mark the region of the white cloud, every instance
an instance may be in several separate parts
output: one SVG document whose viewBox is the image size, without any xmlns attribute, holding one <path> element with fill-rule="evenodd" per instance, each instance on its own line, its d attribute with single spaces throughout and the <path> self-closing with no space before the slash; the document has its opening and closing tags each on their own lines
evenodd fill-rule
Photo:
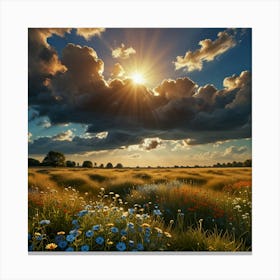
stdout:
<svg viewBox="0 0 280 280">
<path fill-rule="evenodd" d="M 60 141 L 72 141 L 72 140 L 74 136 L 74 134 L 72 130 L 67 130 L 67 131 L 60 133 L 52 137 L 53 140 Z"/>
<path fill-rule="evenodd" d="M 116 48 L 117 49 L 112 49 L 112 56 L 115 58 L 127 59 L 132 55 L 136 53 L 135 49 L 132 47 L 128 47 L 127 49 L 123 43 L 122 42 L 121 46 Z"/>
<path fill-rule="evenodd" d="M 224 53 L 237 44 L 235 40 L 234 35 L 231 35 L 228 31 L 224 31 L 217 34 L 217 39 L 213 41 L 210 39 L 204 39 L 199 42 L 200 48 L 194 51 L 187 51 L 185 56 L 177 56 L 175 62 L 174 62 L 176 70 L 183 68 L 190 72 L 196 70 L 202 70 L 204 62 L 212 61 L 218 56 Z"/>
</svg>

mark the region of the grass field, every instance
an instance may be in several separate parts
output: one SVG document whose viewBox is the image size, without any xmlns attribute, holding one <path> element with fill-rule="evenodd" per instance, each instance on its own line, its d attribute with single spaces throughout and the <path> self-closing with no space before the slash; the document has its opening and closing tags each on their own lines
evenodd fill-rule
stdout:
<svg viewBox="0 0 280 280">
<path fill-rule="evenodd" d="M 117 169 L 48 168 L 44 167 L 28 169 L 28 185 L 29 229 L 28 242 L 30 251 L 135 251 L 251 251 L 251 168 L 205 168 Z"/>
</svg>

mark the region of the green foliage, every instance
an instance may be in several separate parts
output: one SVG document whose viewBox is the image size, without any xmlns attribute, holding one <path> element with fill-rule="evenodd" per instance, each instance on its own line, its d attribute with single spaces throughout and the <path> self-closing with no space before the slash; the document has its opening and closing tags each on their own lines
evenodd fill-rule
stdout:
<svg viewBox="0 0 280 280">
<path fill-rule="evenodd" d="M 82 165 L 82 167 L 87 168 L 93 168 L 93 163 L 92 162 L 87 160 L 88 161 L 84 161 Z"/>
<path fill-rule="evenodd" d="M 28 158 L 28 166 L 40 166 L 40 161 L 36 159 L 30 158 Z"/>
<path fill-rule="evenodd" d="M 42 165 L 47 166 L 60 167 L 65 166 L 65 157 L 62 153 L 54 151 L 50 151 L 43 160 Z"/>
<path fill-rule="evenodd" d="M 75 167 L 76 166 L 76 162 L 75 161 L 67 160 L 66 163 L 66 167 Z"/>
<path fill-rule="evenodd" d="M 107 162 L 106 168 L 110 169 L 113 168 L 113 165 L 110 161 L 108 164 Z"/>
</svg>

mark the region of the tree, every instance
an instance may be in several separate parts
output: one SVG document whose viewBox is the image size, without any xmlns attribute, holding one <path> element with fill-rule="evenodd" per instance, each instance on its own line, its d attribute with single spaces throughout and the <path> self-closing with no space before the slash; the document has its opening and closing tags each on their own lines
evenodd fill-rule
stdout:
<svg viewBox="0 0 280 280">
<path fill-rule="evenodd" d="M 123 165 L 120 163 L 118 163 L 115 167 L 116 168 L 120 168 L 118 169 L 123 168 Z"/>
<path fill-rule="evenodd" d="M 40 161 L 36 159 L 30 158 L 28 158 L 28 166 L 40 166 Z"/>
<path fill-rule="evenodd" d="M 54 151 L 50 151 L 43 160 L 42 165 L 47 166 L 53 166 L 55 167 L 60 166 L 65 166 L 65 158 L 64 154 L 63 154 L 59 152 Z"/>
<path fill-rule="evenodd" d="M 106 168 L 113 168 L 113 166 L 111 162 L 109 162 L 108 164 L 107 162 Z"/>
<path fill-rule="evenodd" d="M 66 163 L 66 167 L 75 167 L 76 165 L 75 161 L 73 161 L 67 160 Z"/>
<path fill-rule="evenodd" d="M 82 165 L 82 167 L 87 168 L 92 168 L 93 167 L 93 163 L 90 161 L 84 161 Z"/>
<path fill-rule="evenodd" d="M 104 164 L 102 162 L 99 167 L 100 168 L 104 168 Z"/>
<path fill-rule="evenodd" d="M 243 164 L 244 167 L 252 167 L 252 160 L 251 159 L 247 159 Z"/>
</svg>

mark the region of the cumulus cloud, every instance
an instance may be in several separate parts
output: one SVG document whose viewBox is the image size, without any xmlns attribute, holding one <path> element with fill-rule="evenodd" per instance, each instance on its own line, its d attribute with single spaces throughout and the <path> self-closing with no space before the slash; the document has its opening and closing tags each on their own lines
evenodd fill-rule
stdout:
<svg viewBox="0 0 280 280">
<path fill-rule="evenodd" d="M 83 37 L 87 40 L 89 40 L 93 37 L 96 36 L 100 36 L 103 31 L 104 33 L 105 29 L 106 28 L 77 28 L 76 32 L 77 34 L 78 35 Z"/>
<path fill-rule="evenodd" d="M 123 43 L 122 42 L 121 46 L 114 49 L 112 49 L 112 57 L 114 58 L 127 59 L 132 55 L 136 53 L 135 49 L 132 47 L 128 47 L 127 49 Z"/>
<path fill-rule="evenodd" d="M 202 70 L 204 62 L 212 61 L 218 56 L 224 53 L 236 45 L 236 41 L 233 35 L 228 31 L 224 31 L 217 34 L 217 39 L 213 41 L 210 39 L 204 39 L 199 42 L 200 48 L 194 51 L 187 51 L 184 56 L 177 56 L 175 62 L 174 62 L 176 70 L 183 68 L 190 72 L 196 70 Z"/>
<path fill-rule="evenodd" d="M 124 69 L 120 63 L 116 63 L 116 65 L 115 63 L 112 69 L 111 76 L 117 77 L 121 77 L 125 74 L 125 70 Z"/>
<path fill-rule="evenodd" d="M 150 150 L 155 149 L 162 144 L 162 143 L 161 139 L 157 138 L 147 138 L 143 140 L 143 143 L 138 147 L 140 147 L 146 150 Z"/>
<path fill-rule="evenodd" d="M 67 130 L 67 131 L 60 133 L 52 137 L 52 140 L 57 141 L 72 141 L 72 140 L 74 136 L 74 134 L 72 130 Z"/>
<path fill-rule="evenodd" d="M 227 148 L 226 147 L 224 154 L 224 156 L 229 156 L 239 154 L 243 154 L 247 152 L 248 152 L 248 148 L 245 146 L 238 147 L 236 146 L 231 146 Z"/>
<path fill-rule="evenodd" d="M 47 120 L 44 120 L 40 121 L 36 124 L 40 126 L 41 126 L 45 128 L 47 128 L 51 127 L 51 123 Z"/>
<path fill-rule="evenodd" d="M 224 78 L 224 88 L 219 90 L 210 84 L 201 86 L 187 77 L 179 78 L 175 80 L 165 80 L 152 91 L 143 85 L 136 85 L 129 79 L 122 80 L 115 78 L 107 82 L 103 75 L 104 63 L 93 48 L 71 44 L 67 45 L 62 51 L 61 59 L 59 59 L 55 51 L 38 35 L 41 31 L 35 31 L 39 41 L 37 45 L 32 43 L 29 56 L 33 61 L 33 51 L 38 64 L 30 64 L 29 84 L 31 88 L 29 92 L 29 106 L 38 112 L 37 117 L 47 117 L 52 125 L 67 123 L 79 123 L 87 126 L 87 134 L 82 137 L 78 137 L 70 134 L 53 137 L 43 137 L 35 140 L 29 144 L 30 151 L 37 152 L 41 149 L 54 149 L 58 144 L 62 151 L 83 151 L 111 149 L 144 144 L 147 150 L 160 147 L 164 140 L 182 140 L 191 145 L 251 137 L 251 73 L 247 71 Z M 50 66 L 50 62 L 41 61 L 38 54 L 44 45 L 56 59 L 56 63 L 64 68 L 58 71 L 50 72 L 41 70 L 37 73 L 33 68 L 42 65 L 45 70 L 45 63 Z M 68 30 L 54 31 L 61 36 Z M 162 141 L 150 140 L 146 143 L 143 139 L 158 139 Z M 42 37 L 51 36 L 50 30 Z M 28 34 L 34 39 L 34 32 Z M 49 83 L 43 83 L 47 78 Z"/>
</svg>

